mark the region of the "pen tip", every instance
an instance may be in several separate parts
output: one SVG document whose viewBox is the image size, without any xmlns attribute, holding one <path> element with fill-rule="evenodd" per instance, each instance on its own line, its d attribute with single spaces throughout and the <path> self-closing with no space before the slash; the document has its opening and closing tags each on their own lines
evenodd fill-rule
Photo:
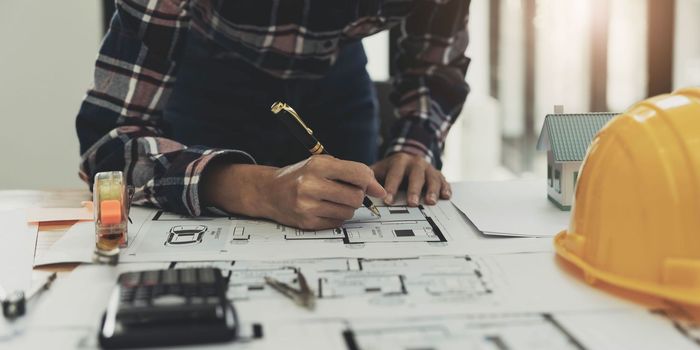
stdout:
<svg viewBox="0 0 700 350">
<path fill-rule="evenodd" d="M 376 206 L 373 205 L 369 208 L 370 210 L 375 216 L 380 217 L 381 217 L 381 215 L 379 211 Z"/>
</svg>

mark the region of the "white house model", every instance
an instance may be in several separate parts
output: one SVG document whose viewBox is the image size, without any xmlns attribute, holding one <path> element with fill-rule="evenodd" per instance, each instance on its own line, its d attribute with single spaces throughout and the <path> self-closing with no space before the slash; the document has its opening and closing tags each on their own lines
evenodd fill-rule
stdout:
<svg viewBox="0 0 700 350">
<path fill-rule="evenodd" d="M 597 133 L 617 113 L 598 113 L 564 114 L 562 106 L 555 106 L 555 113 L 546 116 L 537 145 L 537 150 L 547 150 L 547 192 L 549 200 L 562 210 L 570 210 L 572 203 L 576 183 L 578 179 L 580 167 L 591 141 Z"/>
</svg>

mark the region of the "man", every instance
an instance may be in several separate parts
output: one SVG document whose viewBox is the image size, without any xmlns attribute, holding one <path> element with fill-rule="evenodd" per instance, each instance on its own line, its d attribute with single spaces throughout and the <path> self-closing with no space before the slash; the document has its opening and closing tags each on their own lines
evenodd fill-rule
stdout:
<svg viewBox="0 0 700 350">
<path fill-rule="evenodd" d="M 96 172 L 121 169 L 136 190 L 134 202 L 196 216 L 210 209 L 275 220 L 280 223 L 307 229 L 333 228 L 350 218 L 366 194 L 384 199 L 391 205 L 401 183 L 406 180 L 408 205 L 417 206 L 423 194 L 424 203 L 435 204 L 438 198 L 450 198 L 450 187 L 440 172 L 440 154 L 449 127 L 459 113 L 468 91 L 464 78 L 469 61 L 465 55 L 469 0 L 120 0 L 97 59 L 94 84 L 85 97 L 76 121 L 81 147 L 81 177 L 90 184 Z M 384 159 L 377 161 L 378 128 L 376 99 L 373 86 L 365 69 L 366 57 L 359 39 L 394 26 L 402 27 L 392 99 L 398 114 Z M 337 157 L 319 156 L 310 157 L 269 110 L 274 101 L 284 101 L 296 109 L 330 153 Z"/>
</svg>

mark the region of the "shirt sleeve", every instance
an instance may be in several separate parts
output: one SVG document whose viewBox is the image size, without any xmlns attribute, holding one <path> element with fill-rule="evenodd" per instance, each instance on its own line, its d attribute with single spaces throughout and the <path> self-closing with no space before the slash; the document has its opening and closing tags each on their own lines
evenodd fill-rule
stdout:
<svg viewBox="0 0 700 350">
<path fill-rule="evenodd" d="M 167 138 L 162 112 L 175 82 L 178 62 L 184 47 L 190 22 L 187 0 L 117 0 L 117 9 L 96 60 L 93 86 L 88 90 L 76 119 L 81 154 L 80 177 L 92 187 L 94 175 L 98 172 L 120 170 L 124 172 L 128 183 L 135 187 L 134 204 L 149 204 L 174 212 L 196 216 L 202 213 L 198 184 L 203 171 L 212 160 L 226 158 L 229 162 L 255 163 L 246 152 L 202 147 L 188 147 Z"/>
<path fill-rule="evenodd" d="M 465 81 L 465 75 L 470 61 L 465 55 L 468 39 L 467 26 L 470 0 L 416 0 L 413 9 L 401 25 L 401 35 L 398 42 L 398 53 L 396 57 L 397 71 L 394 77 L 394 90 L 391 96 L 398 118 L 392 128 L 386 155 L 398 152 L 405 152 L 421 156 L 438 168 L 442 166 L 440 158 L 447 132 L 460 112 L 470 88 Z"/>
</svg>

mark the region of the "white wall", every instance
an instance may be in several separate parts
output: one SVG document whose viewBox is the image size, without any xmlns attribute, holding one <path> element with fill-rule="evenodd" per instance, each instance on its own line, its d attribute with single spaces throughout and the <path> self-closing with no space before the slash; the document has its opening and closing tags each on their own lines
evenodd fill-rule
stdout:
<svg viewBox="0 0 700 350">
<path fill-rule="evenodd" d="M 92 68 L 101 37 L 101 2 L 93 0 L 48 1 L 0 0 L 0 146 L 3 156 L 0 166 L 0 189 L 32 188 L 41 189 L 83 187 L 77 175 L 79 152 L 74 126 L 74 120 L 82 98 L 91 81 Z"/>
<path fill-rule="evenodd" d="M 674 89 L 689 86 L 700 86 L 700 40 L 697 39 L 697 34 L 700 29 L 700 23 L 697 16 L 700 12 L 700 0 L 678 0 L 676 3 L 676 16 L 677 20 L 675 26 L 674 65 Z"/>
</svg>

